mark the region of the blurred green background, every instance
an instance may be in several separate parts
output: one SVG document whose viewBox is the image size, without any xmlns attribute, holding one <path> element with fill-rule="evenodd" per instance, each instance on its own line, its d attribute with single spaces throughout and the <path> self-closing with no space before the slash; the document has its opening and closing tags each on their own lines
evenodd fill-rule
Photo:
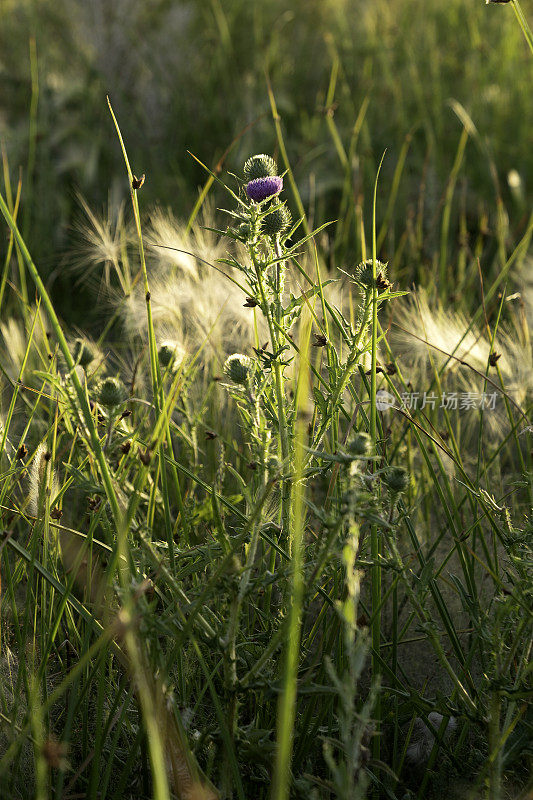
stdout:
<svg viewBox="0 0 533 800">
<path fill-rule="evenodd" d="M 268 74 L 279 112 L 287 151 L 307 213 L 315 225 L 330 219 L 342 219 L 320 243 L 329 265 L 348 266 L 361 259 L 361 241 L 355 209 L 360 208 L 369 235 L 373 183 L 381 154 L 387 149 L 380 185 L 377 225 L 388 215 L 379 255 L 392 261 L 393 278 L 431 284 L 442 243 L 442 207 L 464 125 L 448 101 L 458 101 L 475 124 L 458 167 L 445 262 L 451 301 L 471 290 L 475 301 L 478 254 L 486 271 L 497 270 L 524 233 L 531 201 L 532 167 L 531 59 L 510 5 L 485 5 L 484 0 L 304 0 L 287 4 L 278 0 L 206 0 L 202 3 L 161 0 L 2 0 L 0 15 L 0 136 L 14 187 L 22 169 L 22 227 L 31 251 L 67 321 L 78 321 L 81 310 L 87 315 L 87 288 L 72 291 L 72 276 L 66 268 L 76 245 L 75 222 L 84 216 L 76 193 L 80 192 L 93 208 L 116 207 L 128 194 L 124 165 L 105 99 L 110 94 L 136 174 L 147 173 L 141 199 L 144 210 L 157 203 L 187 220 L 206 176 L 187 150 L 212 167 L 239 136 L 223 167 L 240 173 L 244 159 L 252 152 L 279 153 L 267 89 Z M 397 165 L 404 155 L 396 199 L 386 215 Z M 522 8 L 531 20 L 532 0 L 523 0 Z"/>
</svg>

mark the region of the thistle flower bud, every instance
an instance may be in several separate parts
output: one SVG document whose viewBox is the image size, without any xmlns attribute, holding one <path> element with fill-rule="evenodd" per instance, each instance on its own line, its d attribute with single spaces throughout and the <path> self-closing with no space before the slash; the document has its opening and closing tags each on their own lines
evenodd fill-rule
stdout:
<svg viewBox="0 0 533 800">
<path fill-rule="evenodd" d="M 252 359 L 245 355 L 239 354 L 232 354 L 226 361 L 224 365 L 224 371 L 231 381 L 237 384 L 245 385 L 248 381 L 253 367 L 253 363 Z"/>
<path fill-rule="evenodd" d="M 231 559 L 228 565 L 228 574 L 233 575 L 238 575 L 242 572 L 243 566 L 238 556 L 234 554 Z"/>
<path fill-rule="evenodd" d="M 273 475 L 281 471 L 281 463 L 278 457 L 274 456 L 271 456 L 268 461 L 268 468 L 269 472 Z"/>
<path fill-rule="evenodd" d="M 394 494 L 399 494 L 405 491 L 408 485 L 409 479 L 407 471 L 402 467 L 388 467 L 383 474 L 383 480 L 389 489 Z"/>
<path fill-rule="evenodd" d="M 374 282 L 373 275 L 373 264 L 372 259 L 367 259 L 366 261 L 362 262 L 355 268 L 354 277 L 357 283 L 358 283 L 366 288 L 371 288 Z M 383 281 L 386 277 L 387 265 L 378 260 L 376 263 L 376 284 L 380 289 L 378 277 Z"/>
<path fill-rule="evenodd" d="M 292 218 L 289 210 L 284 204 L 281 207 L 273 211 L 263 218 L 261 225 L 262 233 L 268 236 L 276 236 L 289 229 L 292 223 Z"/>
<path fill-rule="evenodd" d="M 246 161 L 243 170 L 245 179 L 248 181 L 269 176 L 272 177 L 277 175 L 277 165 L 273 158 L 264 154 L 259 154 L 251 157 Z"/>
<path fill-rule="evenodd" d="M 253 201 L 258 203 L 263 201 L 280 193 L 283 188 L 283 178 L 279 176 L 274 176 L 270 177 L 263 177 L 252 180 L 245 187 L 248 198 Z"/>
<path fill-rule="evenodd" d="M 348 449 L 351 454 L 357 456 L 365 456 L 370 452 L 372 443 L 371 437 L 365 432 L 357 432 L 349 444 Z"/>
<path fill-rule="evenodd" d="M 94 347 L 86 340 L 81 338 L 77 338 L 74 343 L 73 348 L 73 357 L 75 362 L 84 368 L 90 364 L 95 359 L 96 355 Z"/>
<path fill-rule="evenodd" d="M 165 342 L 161 344 L 158 350 L 158 358 L 160 363 L 163 368 L 167 368 L 171 364 L 173 364 L 176 358 L 176 345 L 170 342 Z"/>
<path fill-rule="evenodd" d="M 239 237 L 246 241 L 250 237 L 252 233 L 252 229 L 249 223 L 243 222 L 238 226 L 237 233 Z"/>
<path fill-rule="evenodd" d="M 127 395 L 126 388 L 120 379 L 113 377 L 108 377 L 101 380 L 97 387 L 97 399 L 100 404 L 108 408 L 113 408 L 125 401 Z"/>
</svg>

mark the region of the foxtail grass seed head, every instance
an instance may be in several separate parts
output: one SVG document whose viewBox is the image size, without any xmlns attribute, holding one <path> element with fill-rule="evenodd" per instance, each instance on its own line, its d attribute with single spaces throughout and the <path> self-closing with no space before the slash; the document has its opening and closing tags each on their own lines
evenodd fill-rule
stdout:
<svg viewBox="0 0 533 800">
<path fill-rule="evenodd" d="M 34 516 L 37 516 L 42 506 L 46 485 L 50 483 L 50 498 L 53 502 L 58 491 L 57 481 L 53 473 L 51 462 L 51 454 L 44 443 L 40 443 L 34 455 L 29 472 L 29 483 L 28 504 L 30 513 Z"/>
<path fill-rule="evenodd" d="M 351 454 L 357 456 L 365 456 L 369 454 L 371 450 L 372 441 L 370 435 L 365 432 L 357 432 L 348 445 L 348 449 Z"/>
<path fill-rule="evenodd" d="M 224 365 L 224 371 L 231 381 L 237 384 L 246 385 L 250 377 L 253 366 L 253 362 L 252 359 L 245 355 L 239 354 L 232 354 L 226 361 Z"/>
<path fill-rule="evenodd" d="M 292 218 L 289 210 L 284 204 L 263 218 L 261 225 L 262 234 L 273 237 L 281 234 L 290 229 L 292 222 Z"/>
<path fill-rule="evenodd" d="M 126 388 L 120 379 L 115 377 L 108 377 L 101 380 L 97 387 L 97 399 L 99 403 L 107 408 L 113 408 L 124 402 L 127 396 Z"/>
<path fill-rule="evenodd" d="M 466 423 L 461 432 L 473 443 L 477 415 L 474 410 L 482 405 L 483 392 L 489 395 L 497 392 L 493 386 L 484 387 L 476 372 L 484 374 L 488 363 L 492 369 L 497 366 L 502 375 L 506 393 L 520 404 L 525 403 L 533 390 L 533 352 L 528 338 L 517 334 L 517 326 L 500 322 L 494 343 L 483 334 L 483 328 L 473 327 L 471 317 L 456 309 L 429 299 L 428 291 L 418 288 L 396 305 L 395 318 L 396 325 L 391 330 L 391 343 L 397 360 L 401 359 L 406 370 L 415 392 L 426 383 L 428 371 L 432 374 L 434 368 L 445 370 L 444 402 L 456 392 L 460 402 L 452 409 Z M 502 437 L 509 421 L 504 409 L 504 401 L 498 396 L 494 405 L 484 404 L 491 412 L 484 415 L 483 436 Z M 468 392 L 475 400 L 475 404 L 468 406 L 461 402 Z M 460 360 L 468 364 L 467 368 L 456 368 Z M 454 354 L 453 364 L 447 354 Z M 531 272 L 531 263 L 526 266 Z M 492 363 L 488 360 L 492 353 Z"/>
<path fill-rule="evenodd" d="M 259 154 L 251 157 L 246 161 L 243 170 L 245 179 L 248 181 L 252 181 L 259 178 L 268 177 L 273 177 L 277 175 L 277 164 L 273 158 L 264 154 Z"/>
<path fill-rule="evenodd" d="M 249 199 L 255 202 L 259 203 L 271 197 L 278 195 L 283 190 L 283 178 L 279 176 L 274 176 L 272 177 L 263 177 L 252 180 L 246 186 L 246 193 Z"/>
<path fill-rule="evenodd" d="M 81 366 L 85 368 L 95 359 L 96 355 L 95 351 L 90 342 L 81 338 L 77 338 L 74 343 L 73 350 L 74 361 Z"/>
<path fill-rule="evenodd" d="M 407 471 L 402 467 L 393 466 L 395 467 L 388 467 L 383 474 L 383 481 L 393 494 L 399 494 L 403 492 L 407 489 L 409 478 Z"/>
</svg>

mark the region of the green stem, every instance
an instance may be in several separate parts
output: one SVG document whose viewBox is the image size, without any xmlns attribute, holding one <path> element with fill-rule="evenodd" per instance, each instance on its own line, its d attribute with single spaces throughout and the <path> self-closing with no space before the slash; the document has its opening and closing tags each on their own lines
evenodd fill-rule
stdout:
<svg viewBox="0 0 533 800">
<path fill-rule="evenodd" d="M 379 175 L 385 154 L 383 154 L 377 173 L 374 187 L 373 206 L 372 292 L 371 368 L 370 405 L 370 434 L 374 450 L 376 452 L 377 424 L 376 394 L 377 388 L 377 335 L 378 325 L 377 312 L 378 304 L 377 271 L 376 212 L 377 188 Z M 373 619 L 371 627 L 372 645 L 372 675 L 374 681 L 378 680 L 381 672 L 380 658 L 381 638 L 381 567 L 379 563 L 381 552 L 381 545 L 376 523 L 372 523 L 370 532 L 371 556 L 373 564 L 371 575 L 371 590 Z M 379 761 L 380 755 L 381 695 L 377 692 L 374 713 L 374 717 L 376 722 L 377 734 L 373 739 L 373 758 Z"/>
<path fill-rule="evenodd" d="M 363 318 L 358 333 L 351 345 L 351 349 L 344 368 L 330 401 L 331 405 L 331 413 L 325 416 L 318 433 L 313 443 L 313 449 L 317 449 L 321 443 L 324 436 L 333 420 L 334 413 L 341 400 L 350 378 L 359 363 L 359 349 L 362 338 L 367 328 L 372 306 L 372 301 L 369 290 L 365 295 Z"/>
<path fill-rule="evenodd" d="M 114 425 L 115 417 L 113 410 L 110 410 L 108 414 L 107 432 L 106 437 L 105 443 L 103 448 L 104 452 L 108 450 L 111 441 L 113 430 Z"/>
<path fill-rule="evenodd" d="M 289 527 L 290 495 L 290 485 L 287 475 L 290 471 L 290 455 L 288 429 L 285 408 L 284 378 L 281 365 L 276 357 L 273 365 L 278 421 L 282 465 L 281 512 L 282 527 L 284 536 L 288 537 Z M 257 257 L 255 245 L 251 242 L 249 250 L 260 290 L 262 311 L 267 320 L 274 354 L 280 349 L 280 343 L 269 302 L 265 291 L 261 266 Z M 276 305 L 277 313 L 281 320 L 281 298 L 276 298 Z"/>
<path fill-rule="evenodd" d="M 31 96 L 30 105 L 28 161 L 26 185 L 26 201 L 23 218 L 23 230 L 24 238 L 27 239 L 30 231 L 32 202 L 33 198 L 35 164 L 36 160 L 37 128 L 37 122 L 39 91 L 37 52 L 35 36 L 31 36 L 29 45 L 31 84 Z M 19 262 L 21 285 L 21 291 L 25 304 L 28 300 L 23 264 Z"/>
<path fill-rule="evenodd" d="M 232 601 L 225 645 L 225 660 L 226 686 L 229 697 L 228 720 L 228 732 L 233 743 L 237 725 L 237 706 L 238 702 L 237 693 L 238 682 L 236 650 L 236 644 L 239 627 L 239 622 L 243 601 L 248 588 L 252 569 L 255 560 L 259 536 L 259 524 L 256 520 L 253 528 L 245 566 L 240 577 L 239 587 Z M 232 798 L 233 779 L 231 764 L 226 762 L 223 773 L 224 779 L 224 797 Z"/>
<path fill-rule="evenodd" d="M 533 54 L 533 33 L 522 10 L 520 6 L 519 0 L 513 0 L 512 4 L 514 12 L 531 51 Z"/>
<path fill-rule="evenodd" d="M 290 794 L 290 780 L 297 693 L 297 679 L 300 644 L 302 606 L 304 591 L 303 556 L 305 517 L 305 482 L 303 478 L 305 459 L 305 443 L 307 436 L 304 410 L 308 401 L 308 381 L 307 356 L 311 326 L 307 324 L 301 334 L 302 343 L 295 404 L 297 415 L 294 475 L 292 482 L 291 505 L 293 511 L 289 547 L 292 554 L 291 565 L 292 570 L 291 593 L 285 656 L 285 667 L 283 679 L 283 690 L 280 695 L 278 706 L 276 758 L 275 765 L 272 796 L 273 800 L 287 800 Z"/>
<path fill-rule="evenodd" d="M 151 305 L 151 301 L 142 232 L 137 190 L 134 186 L 134 178 L 121 132 L 110 102 L 108 97 L 108 105 L 117 132 L 127 171 L 137 236 L 146 307 L 149 344 L 151 378 L 154 403 L 157 418 L 163 412 L 165 425 L 165 440 L 169 453 L 173 453 L 169 422 L 165 407 L 161 386 L 162 382 L 158 358 L 156 340 Z M 159 458 L 161 466 L 161 477 L 165 524 L 171 565 L 174 565 L 174 545 L 169 502 L 169 497 L 165 455 L 163 442 L 159 448 Z M 176 469 L 171 464 L 171 473 L 173 478 L 176 495 L 182 512 L 181 491 Z M 186 524 L 184 514 L 181 523 Z"/>
<path fill-rule="evenodd" d="M 488 734 L 489 754 L 489 791 L 488 796 L 489 800 L 500 800 L 501 796 L 502 745 L 500 741 L 500 729 L 501 701 L 497 689 L 491 693 L 489 712 Z"/>
<path fill-rule="evenodd" d="M 469 135 L 469 132 L 465 126 L 462 132 L 457 150 L 456 156 L 449 179 L 445 198 L 445 202 L 442 219 L 440 250 L 439 281 L 439 292 L 441 297 L 445 297 L 445 291 L 447 284 L 447 263 L 448 243 L 452 203 L 457 179 L 464 155 L 465 150 Z"/>
</svg>

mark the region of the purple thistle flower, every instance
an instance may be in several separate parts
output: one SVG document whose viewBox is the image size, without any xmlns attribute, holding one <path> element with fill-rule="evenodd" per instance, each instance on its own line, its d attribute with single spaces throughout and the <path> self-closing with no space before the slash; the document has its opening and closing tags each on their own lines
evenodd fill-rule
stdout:
<svg viewBox="0 0 533 800">
<path fill-rule="evenodd" d="M 283 188 L 283 178 L 278 176 L 271 177 L 267 176 L 254 179 L 246 185 L 246 193 L 249 199 L 256 202 L 260 202 L 272 196 L 279 194 Z"/>
</svg>

